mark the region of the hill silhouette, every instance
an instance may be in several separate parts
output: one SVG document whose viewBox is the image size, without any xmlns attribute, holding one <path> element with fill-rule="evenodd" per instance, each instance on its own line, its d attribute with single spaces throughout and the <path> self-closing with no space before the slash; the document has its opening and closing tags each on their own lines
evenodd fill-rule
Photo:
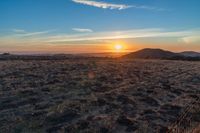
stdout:
<svg viewBox="0 0 200 133">
<path fill-rule="evenodd" d="M 133 59 L 161 59 L 178 60 L 200 60 L 200 56 L 194 56 L 199 54 L 196 53 L 198 52 L 193 52 L 182 54 L 185 52 L 179 53 L 175 53 L 173 52 L 160 49 L 156 49 L 147 48 L 134 52 L 130 53 L 126 55 L 122 56 L 122 58 Z M 195 53 L 197 54 L 194 54 Z"/>
<path fill-rule="evenodd" d="M 181 52 L 180 54 L 185 56 L 188 57 L 200 57 L 200 53 L 192 51 L 183 51 L 185 52 Z"/>
</svg>

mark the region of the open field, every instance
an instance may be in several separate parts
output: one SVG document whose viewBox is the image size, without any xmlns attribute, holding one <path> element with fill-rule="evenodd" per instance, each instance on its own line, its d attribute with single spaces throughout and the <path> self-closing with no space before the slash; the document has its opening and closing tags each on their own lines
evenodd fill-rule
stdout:
<svg viewBox="0 0 200 133">
<path fill-rule="evenodd" d="M 0 61 L 0 132 L 17 132 L 15 133 L 26 132 L 59 132 L 76 133 L 80 132 L 95 133 L 101 133 L 146 132 L 150 133 L 159 132 L 166 132 L 168 127 L 177 119 L 185 108 L 199 97 L 200 91 L 200 62 L 178 61 L 152 60 L 131 60 L 109 59 L 94 59 L 87 58 L 85 59 L 48 60 L 26 60 Z M 194 124 L 200 122 L 200 113 L 193 113 L 192 115 Z"/>
</svg>

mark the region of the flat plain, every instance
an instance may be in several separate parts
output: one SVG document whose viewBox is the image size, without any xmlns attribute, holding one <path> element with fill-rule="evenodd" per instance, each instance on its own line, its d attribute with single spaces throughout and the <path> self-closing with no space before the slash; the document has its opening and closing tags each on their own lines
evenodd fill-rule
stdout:
<svg viewBox="0 0 200 133">
<path fill-rule="evenodd" d="M 91 58 L 83 59 L 47 60 L 10 60 L 0 61 L 0 132 L 42 132 L 58 132 L 77 133 L 81 132 L 90 133 L 101 133 L 146 132 L 151 133 L 158 132 L 162 133 L 167 131 L 169 126 L 175 122 L 187 106 L 198 98 L 200 93 L 200 62 L 184 61 L 150 60 L 134 60 Z M 200 113 L 195 113 L 191 116 L 194 117 L 192 123 L 200 123 Z"/>
</svg>

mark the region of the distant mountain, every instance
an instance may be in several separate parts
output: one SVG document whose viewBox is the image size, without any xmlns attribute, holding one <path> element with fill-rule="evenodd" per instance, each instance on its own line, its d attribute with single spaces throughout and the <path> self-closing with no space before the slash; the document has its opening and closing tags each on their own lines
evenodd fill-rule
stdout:
<svg viewBox="0 0 200 133">
<path fill-rule="evenodd" d="M 149 59 L 169 59 L 175 57 L 180 56 L 179 54 L 168 51 L 167 51 L 160 49 L 156 49 L 146 48 L 135 52 L 133 52 L 122 57 L 127 58 L 134 58 Z"/>
<path fill-rule="evenodd" d="M 32 55 L 17 55 L 6 53 L 2 53 L 4 54 L 0 54 L 0 60 L 61 60 L 68 59 L 79 58 L 81 57 L 71 54 L 53 54 L 55 55 L 51 54 L 42 54 L 38 55 L 40 54 L 36 55 L 38 54 Z"/>
<path fill-rule="evenodd" d="M 195 56 L 194 55 L 194 53 L 196 53 L 195 55 L 197 55 L 197 53 L 196 52 L 192 52 L 186 54 L 185 52 L 185 55 L 183 51 L 183 53 L 175 53 L 173 52 L 160 49 L 156 49 L 147 48 L 134 52 L 130 53 L 126 55 L 122 56 L 122 58 L 135 59 L 161 59 L 178 60 L 200 60 L 200 55 L 199 57 Z"/>
<path fill-rule="evenodd" d="M 183 51 L 185 52 L 181 52 L 180 54 L 187 57 L 200 57 L 200 53 L 192 51 Z"/>
<path fill-rule="evenodd" d="M 175 53 L 173 52 L 160 49 L 156 49 L 146 48 L 135 52 L 127 53 L 123 52 L 125 53 L 97 53 L 79 54 L 47 54 L 29 55 L 16 55 L 8 53 L 1 53 L 0 56 L 0 60 L 58 60 L 73 59 L 77 59 L 96 58 L 116 58 L 135 59 L 157 59 L 176 60 L 181 60 L 196 61 L 200 61 L 200 53 L 192 51 L 187 51 L 179 53 Z"/>
</svg>

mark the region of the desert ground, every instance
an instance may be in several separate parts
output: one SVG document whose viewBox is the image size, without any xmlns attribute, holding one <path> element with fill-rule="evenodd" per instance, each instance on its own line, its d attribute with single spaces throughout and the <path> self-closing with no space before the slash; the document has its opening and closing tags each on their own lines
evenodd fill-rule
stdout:
<svg viewBox="0 0 200 133">
<path fill-rule="evenodd" d="M 85 59 L 46 60 L 8 60 L 0 61 L 0 132 L 11 133 L 41 133 L 45 132 L 88 133 L 121 133 L 132 132 L 139 133 L 146 132 L 151 133 L 158 132 L 163 133 L 167 132 L 168 128 L 176 121 L 188 106 L 199 98 L 200 90 L 200 62 L 184 61 L 150 60 L 133 60 L 117 59 L 87 58 Z M 195 112 L 188 110 L 191 115 L 192 124 L 196 124 L 200 123 L 200 112 Z"/>
</svg>

